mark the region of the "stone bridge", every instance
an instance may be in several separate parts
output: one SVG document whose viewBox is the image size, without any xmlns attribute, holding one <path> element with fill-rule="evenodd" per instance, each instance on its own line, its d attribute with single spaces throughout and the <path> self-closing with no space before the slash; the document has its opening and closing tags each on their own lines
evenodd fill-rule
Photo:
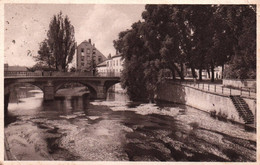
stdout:
<svg viewBox="0 0 260 165">
<path fill-rule="evenodd" d="M 69 83 L 79 83 L 87 87 L 89 87 L 88 88 L 90 92 L 91 98 L 100 99 L 105 99 L 107 94 L 108 89 L 113 85 L 121 81 L 119 77 L 108 77 L 82 76 L 72 77 L 64 76 L 56 77 L 48 76 L 36 76 L 32 77 L 4 77 L 4 86 L 5 100 L 7 95 L 9 94 L 9 89 L 15 84 L 28 83 L 38 87 L 43 91 L 44 95 L 44 100 L 53 100 L 55 95 L 56 91 L 60 89 L 64 84 Z"/>
</svg>

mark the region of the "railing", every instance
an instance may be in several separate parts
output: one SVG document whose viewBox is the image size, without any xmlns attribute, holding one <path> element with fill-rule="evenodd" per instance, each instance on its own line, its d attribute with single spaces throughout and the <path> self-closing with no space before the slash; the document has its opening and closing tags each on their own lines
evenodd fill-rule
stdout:
<svg viewBox="0 0 260 165">
<path fill-rule="evenodd" d="M 196 88 L 205 91 L 214 93 L 228 96 L 233 95 L 238 95 L 243 97 L 256 98 L 256 89 L 254 88 L 244 88 L 246 87 L 240 88 L 234 88 L 226 87 L 221 84 L 212 84 L 209 82 L 201 82 L 183 81 L 173 81 L 176 83 L 187 86 L 194 88 Z"/>
<path fill-rule="evenodd" d="M 34 76 L 41 77 L 50 77 L 48 76 L 57 77 L 85 77 L 83 76 L 90 77 L 94 77 L 92 76 L 99 77 L 120 77 L 121 75 L 120 73 L 116 72 L 105 72 L 95 73 L 93 76 L 93 72 L 58 72 L 44 71 L 42 72 L 38 71 L 34 72 L 24 71 L 5 71 L 4 74 L 5 77 L 36 77 Z"/>
<path fill-rule="evenodd" d="M 37 76 L 42 76 L 41 72 L 35 72 L 21 71 L 5 71 L 4 74 L 5 77 L 19 77 L 17 76 L 22 77 Z"/>
</svg>

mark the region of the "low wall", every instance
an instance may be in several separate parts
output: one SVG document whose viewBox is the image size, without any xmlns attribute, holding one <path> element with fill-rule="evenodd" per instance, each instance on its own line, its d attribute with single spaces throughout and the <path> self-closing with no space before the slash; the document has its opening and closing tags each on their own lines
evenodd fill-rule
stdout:
<svg viewBox="0 0 260 165">
<path fill-rule="evenodd" d="M 241 123 L 244 123 L 243 119 L 239 115 L 230 97 L 216 94 L 204 91 L 191 87 L 183 85 L 176 84 L 169 82 L 166 83 L 166 84 L 159 87 L 159 91 L 157 95 L 156 99 L 161 100 L 173 102 L 187 105 L 204 111 L 209 112 L 216 111 L 217 116 L 219 114 L 227 116 L 227 120 L 228 119 Z M 256 105 L 255 100 L 251 99 L 245 99 L 245 100 L 248 104 L 254 115 L 255 113 L 255 107 Z"/>
<path fill-rule="evenodd" d="M 230 86 L 238 88 L 256 88 L 256 80 L 248 80 L 250 79 L 246 80 L 242 80 L 230 79 L 223 79 L 223 85 L 226 86 Z"/>
</svg>

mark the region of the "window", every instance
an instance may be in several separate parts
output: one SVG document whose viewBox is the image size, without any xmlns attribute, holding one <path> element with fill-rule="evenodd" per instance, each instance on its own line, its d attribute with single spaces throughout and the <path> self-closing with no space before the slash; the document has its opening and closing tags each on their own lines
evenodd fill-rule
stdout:
<svg viewBox="0 0 260 165">
<path fill-rule="evenodd" d="M 81 62 L 81 66 L 84 66 L 84 62 Z"/>
<path fill-rule="evenodd" d="M 84 52 L 84 48 L 81 48 L 81 52 Z"/>
<path fill-rule="evenodd" d="M 116 62 L 116 66 L 118 66 L 118 59 Z"/>
<path fill-rule="evenodd" d="M 90 57 L 91 56 L 87 55 L 87 59 L 85 60 L 90 61 Z"/>
<path fill-rule="evenodd" d="M 84 56 L 81 56 L 81 61 L 84 61 Z"/>
<path fill-rule="evenodd" d="M 87 54 L 90 54 L 90 49 L 88 47 L 87 51 Z"/>
<path fill-rule="evenodd" d="M 102 62 L 102 59 L 100 55 L 98 58 L 98 61 L 99 63 Z"/>
</svg>

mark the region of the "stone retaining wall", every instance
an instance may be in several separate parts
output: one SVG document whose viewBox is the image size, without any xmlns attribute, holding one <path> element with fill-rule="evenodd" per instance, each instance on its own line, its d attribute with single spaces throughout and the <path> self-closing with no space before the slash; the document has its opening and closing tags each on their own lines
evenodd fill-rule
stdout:
<svg viewBox="0 0 260 165">
<path fill-rule="evenodd" d="M 173 102 L 187 105 L 207 112 L 211 112 L 216 111 L 216 114 L 227 116 L 227 120 L 228 119 L 241 123 L 244 123 L 243 119 L 239 115 L 230 97 L 208 92 L 195 88 L 183 85 L 177 84 L 170 82 L 168 82 L 164 85 L 160 86 L 159 91 L 157 94 L 156 99 L 161 100 Z M 254 115 L 255 115 L 256 108 L 255 110 L 256 105 L 256 101 L 253 99 L 243 99 L 246 101 Z"/>
</svg>

